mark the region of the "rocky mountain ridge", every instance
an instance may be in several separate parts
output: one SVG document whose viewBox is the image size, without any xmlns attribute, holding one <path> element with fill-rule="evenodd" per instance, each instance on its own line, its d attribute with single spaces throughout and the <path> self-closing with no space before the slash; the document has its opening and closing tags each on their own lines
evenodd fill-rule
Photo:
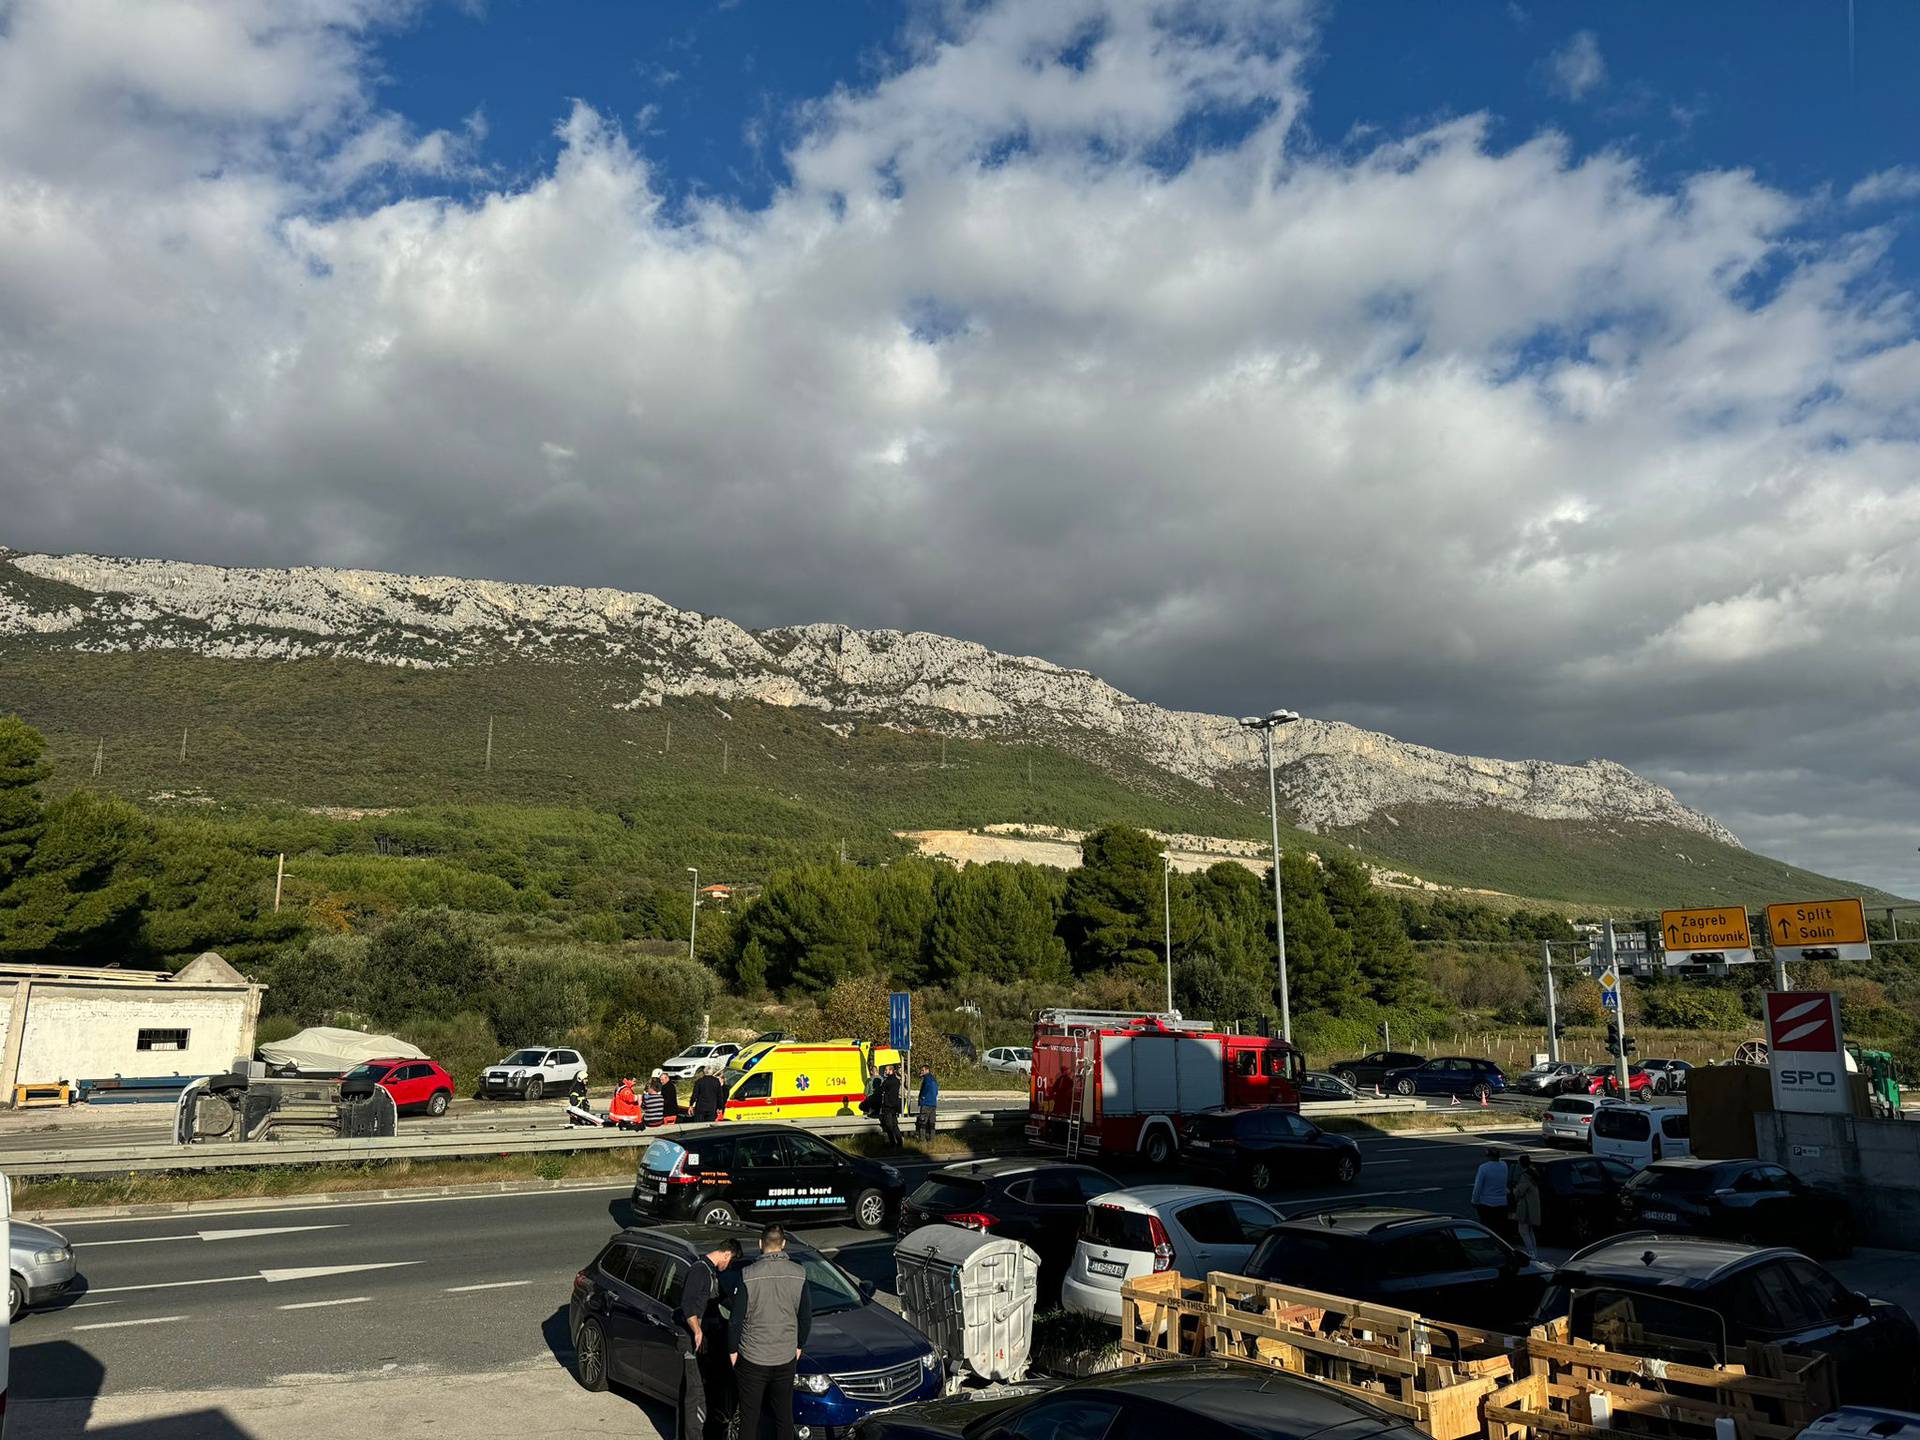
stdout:
<svg viewBox="0 0 1920 1440">
<path fill-rule="evenodd" d="M 0 641 L 96 652 L 176 651 L 239 660 L 342 658 L 383 665 L 431 668 L 478 664 L 509 654 L 599 665 L 627 694 L 624 706 L 658 705 L 664 698 L 702 695 L 820 712 L 822 723 L 858 718 L 986 738 L 1041 739 L 1098 759 L 1126 754 L 1203 785 L 1249 784 L 1265 759 L 1261 742 L 1230 717 L 1170 710 L 1130 697 L 1088 672 L 935 634 L 815 624 L 750 631 L 726 619 L 678 609 L 647 593 L 309 567 L 287 570 L 225 568 L 160 560 L 0 552 Z M 1458 756 L 1338 722 L 1306 719 L 1276 733 L 1280 787 L 1299 824 L 1319 831 L 1355 825 L 1404 805 L 1444 804 L 1504 810 L 1536 818 L 1665 824 L 1738 845 L 1726 828 L 1625 767 L 1600 759 L 1577 765 Z"/>
</svg>

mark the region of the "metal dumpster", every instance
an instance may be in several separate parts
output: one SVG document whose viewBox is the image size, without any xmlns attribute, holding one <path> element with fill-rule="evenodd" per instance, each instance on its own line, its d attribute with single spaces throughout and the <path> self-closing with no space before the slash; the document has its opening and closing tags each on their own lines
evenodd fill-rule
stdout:
<svg viewBox="0 0 1920 1440">
<path fill-rule="evenodd" d="M 981 1380 L 1006 1383 L 1020 1380 L 1027 1370 L 1040 1260 L 1033 1250 L 1020 1242 L 961 1227 L 937 1224 L 916 1229 L 896 1246 L 897 1288 L 904 1318 L 946 1351 L 951 1375 L 966 1371 Z"/>
</svg>

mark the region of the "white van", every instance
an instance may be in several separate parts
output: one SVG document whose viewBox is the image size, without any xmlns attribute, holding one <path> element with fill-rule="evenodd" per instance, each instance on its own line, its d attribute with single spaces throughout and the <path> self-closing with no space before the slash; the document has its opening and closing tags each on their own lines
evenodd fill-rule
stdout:
<svg viewBox="0 0 1920 1440">
<path fill-rule="evenodd" d="M 1688 1110 L 1680 1106 L 1646 1106 L 1616 1102 L 1600 1105 L 1590 1127 L 1592 1153 L 1598 1157 L 1616 1158 L 1639 1169 L 1659 1160 L 1691 1157 Z"/>
</svg>

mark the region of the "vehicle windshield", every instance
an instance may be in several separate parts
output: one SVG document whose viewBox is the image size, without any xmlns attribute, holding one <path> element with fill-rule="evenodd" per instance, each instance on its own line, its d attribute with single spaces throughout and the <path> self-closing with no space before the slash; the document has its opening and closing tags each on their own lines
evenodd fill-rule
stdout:
<svg viewBox="0 0 1920 1440">
<path fill-rule="evenodd" d="M 700 1044 L 690 1046 L 683 1050 L 677 1058 L 690 1059 L 698 1059 L 705 1058 L 713 1054 L 716 1048 L 712 1045 Z"/>
<path fill-rule="evenodd" d="M 377 1083 L 385 1078 L 395 1067 L 384 1064 L 362 1063 L 346 1073 L 345 1079 L 364 1079 Z"/>
<path fill-rule="evenodd" d="M 547 1052 L 539 1049 L 523 1049 L 515 1052 L 504 1061 L 503 1065 L 520 1066 L 536 1066 L 542 1063 Z"/>
<path fill-rule="evenodd" d="M 642 1169 L 652 1173 L 662 1175 L 671 1175 L 687 1153 L 686 1148 L 673 1140 L 657 1139 L 649 1145 L 642 1158 Z"/>
<path fill-rule="evenodd" d="M 1115 1249 L 1150 1253 L 1154 1248 L 1149 1217 L 1145 1214 L 1110 1205 L 1094 1204 L 1088 1206 L 1081 1232 L 1081 1240 Z"/>
<path fill-rule="evenodd" d="M 801 1256 L 801 1262 L 805 1272 L 812 1313 L 815 1317 L 861 1308 L 867 1303 L 852 1280 L 834 1264 L 823 1257 Z"/>
<path fill-rule="evenodd" d="M 1668 1167 L 1654 1165 L 1641 1172 L 1628 1182 L 1630 1187 L 1639 1190 L 1662 1190 L 1677 1194 L 1702 1194 L 1716 1187 L 1719 1175 L 1713 1167 Z"/>
<path fill-rule="evenodd" d="M 922 1183 L 910 1196 L 910 1203 L 923 1209 L 941 1211 L 961 1210 L 980 1205 L 985 1195 L 985 1186 L 981 1181 L 935 1174 Z"/>
</svg>

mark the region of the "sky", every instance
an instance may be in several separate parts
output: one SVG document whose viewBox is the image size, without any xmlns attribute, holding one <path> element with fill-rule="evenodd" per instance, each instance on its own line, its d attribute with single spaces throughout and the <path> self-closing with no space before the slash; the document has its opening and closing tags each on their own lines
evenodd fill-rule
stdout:
<svg viewBox="0 0 1920 1440">
<path fill-rule="evenodd" d="M 241 564 L 326 564 L 633 588 L 753 626 L 821 620 L 937 631 L 1085 667 L 1156 703 L 1232 714 L 1285 706 L 1458 751 L 1573 761 L 1605 755 L 1664 782 L 1767 854 L 1920 894 L 1920 316 L 1920 8 L 1899 0 L 1662 5 L 1570 0 L 1061 0 L 884 4 L 874 0 L 0 0 L 0 544 Z"/>
</svg>

